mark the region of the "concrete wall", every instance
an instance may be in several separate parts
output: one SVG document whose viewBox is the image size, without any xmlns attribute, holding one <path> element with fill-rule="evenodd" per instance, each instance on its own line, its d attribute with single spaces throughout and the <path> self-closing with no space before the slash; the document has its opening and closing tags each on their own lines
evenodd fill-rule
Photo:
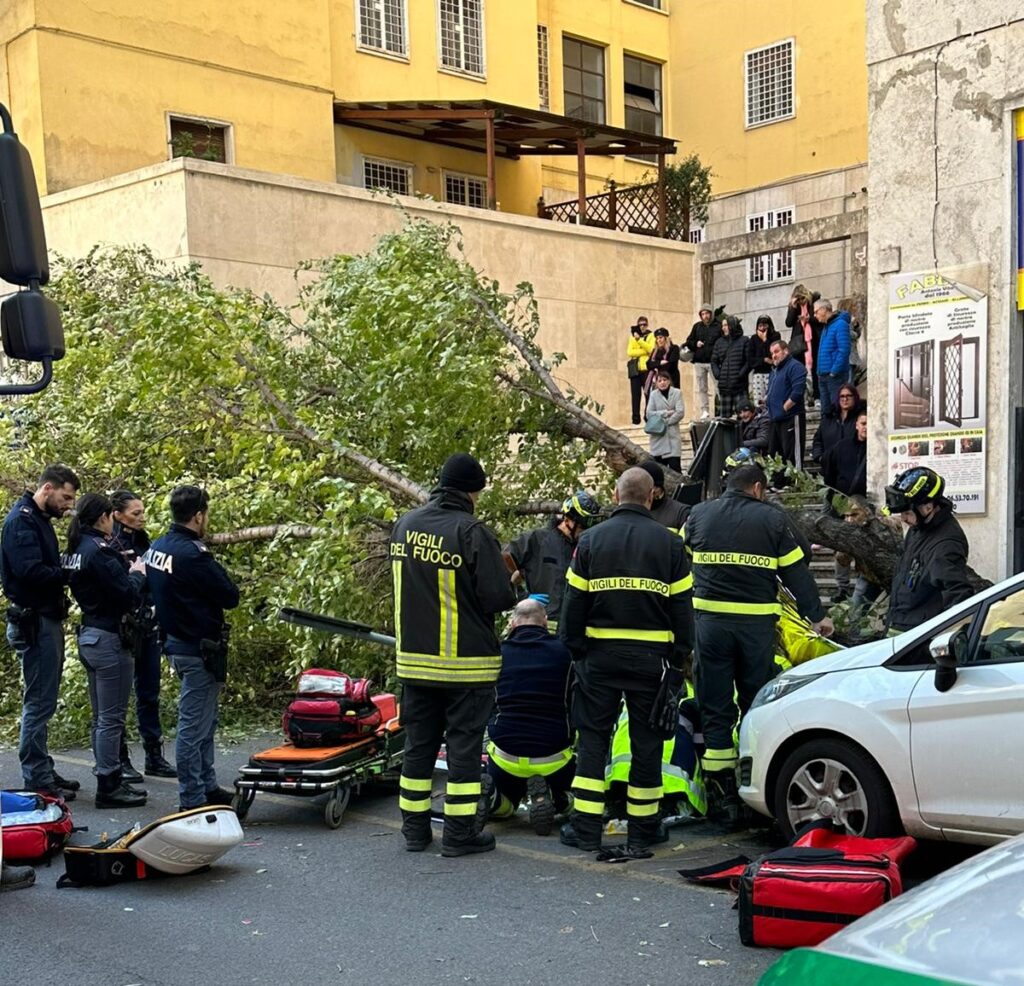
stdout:
<svg viewBox="0 0 1024 986">
<path fill-rule="evenodd" d="M 179 159 L 44 198 L 44 215 L 50 248 L 70 256 L 82 255 L 96 243 L 147 244 L 159 258 L 200 261 L 216 283 L 250 288 L 288 302 L 296 296 L 295 268 L 301 260 L 369 250 L 382 232 L 400 226 L 401 217 L 390 203 L 360 189 L 288 178 L 187 159 Z M 403 203 L 411 214 L 459 224 L 470 263 L 509 289 L 524 279 L 534 284 L 543 324 L 538 342 L 549 352 L 560 351 L 568 356 L 557 376 L 605 405 L 605 419 L 614 426 L 629 422 L 628 382 L 624 366 L 628 329 L 639 313 L 647 313 L 652 326 L 667 325 L 678 340 L 695 318 L 692 289 L 694 249 L 691 245 L 408 199 Z"/>
<path fill-rule="evenodd" d="M 1013 0 L 953 0 L 939 5 L 927 0 L 902 0 L 898 3 L 868 4 L 869 132 L 871 219 L 869 250 L 869 317 L 875 325 L 887 324 L 887 274 L 984 262 L 989 265 L 988 409 L 987 516 L 961 518 L 972 545 L 971 562 L 984 574 L 995 579 L 1010 571 L 1013 530 L 1013 494 L 1017 483 L 1011 430 L 1014 408 L 1022 404 L 1020 325 L 1013 284 L 1013 110 L 1024 106 L 1024 22 L 1020 3 Z M 886 469 L 886 442 L 874 440 L 869 446 L 869 477 L 878 487 Z M 888 383 L 886 346 L 869 349 L 869 370 L 876 387 Z M 887 427 L 888 393 L 872 404 L 872 434 L 883 435 Z"/>
</svg>

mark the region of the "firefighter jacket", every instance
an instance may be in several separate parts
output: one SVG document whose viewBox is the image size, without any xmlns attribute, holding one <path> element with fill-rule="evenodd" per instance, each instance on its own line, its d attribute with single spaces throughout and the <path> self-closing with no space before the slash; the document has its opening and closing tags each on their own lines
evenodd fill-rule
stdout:
<svg viewBox="0 0 1024 986">
<path fill-rule="evenodd" d="M 494 625 L 494 615 L 515 606 L 516 598 L 496 535 L 473 515 L 473 503 L 467 494 L 448 488 L 434 489 L 428 503 L 401 516 L 392 532 L 390 550 L 394 588 L 397 671 L 399 679 L 422 685 L 474 687 L 494 683 L 501 667 L 501 649 Z"/>
<path fill-rule="evenodd" d="M 557 622 L 561 609 L 565 583 L 565 574 L 574 550 L 574 542 L 558 528 L 560 520 L 556 519 L 546 526 L 526 532 L 510 543 L 506 548 L 517 568 L 524 573 L 527 591 L 531 594 L 548 595 L 546 610 L 549 620 Z"/>
<path fill-rule="evenodd" d="M 904 540 L 903 550 L 893 579 L 888 624 L 890 629 L 906 630 L 917 626 L 972 595 L 974 591 L 967 576 L 968 541 L 956 518 L 948 508 L 944 507 L 928 524 L 911 526 Z"/>
<path fill-rule="evenodd" d="M 695 610 L 731 616 L 780 615 L 781 608 L 777 598 L 777 578 L 781 580 L 794 596 L 800 613 L 815 622 L 824 617 L 817 587 L 804 560 L 804 553 L 791 532 L 785 513 L 773 505 L 763 502 L 744 492 L 730 489 L 717 499 L 698 504 L 691 511 L 686 524 L 685 541 L 692 554 Z"/>
<path fill-rule="evenodd" d="M 682 535 L 684 525 L 690 510 L 690 506 L 682 503 L 666 495 L 652 505 L 650 512 L 653 518 L 673 533 Z"/>
<path fill-rule="evenodd" d="M 667 660 L 680 668 L 693 646 L 692 581 L 682 540 L 656 521 L 644 506 L 624 503 L 617 507 L 609 519 L 581 536 L 567 575 L 566 595 L 558 631 L 575 660 L 614 655 L 618 664 L 634 662 L 649 664 Z"/>
</svg>

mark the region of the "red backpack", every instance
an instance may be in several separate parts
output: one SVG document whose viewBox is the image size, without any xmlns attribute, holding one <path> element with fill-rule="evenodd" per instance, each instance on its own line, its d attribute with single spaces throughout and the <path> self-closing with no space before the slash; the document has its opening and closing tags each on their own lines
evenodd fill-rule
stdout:
<svg viewBox="0 0 1024 986">
<path fill-rule="evenodd" d="M 297 687 L 298 697 L 291 702 L 282 719 L 285 734 L 296 746 L 309 747 L 342 745 L 354 739 L 374 733 L 382 723 L 382 713 L 369 696 L 373 684 L 367 679 L 353 679 L 345 673 L 327 669 L 309 669 L 300 675 Z"/>
<path fill-rule="evenodd" d="M 30 792 L 9 792 L 30 803 L 23 806 L 28 810 L 13 813 L 9 811 L 2 817 L 2 854 L 5 862 L 18 865 L 45 862 L 62 849 L 73 831 L 72 816 L 63 799 Z"/>
</svg>

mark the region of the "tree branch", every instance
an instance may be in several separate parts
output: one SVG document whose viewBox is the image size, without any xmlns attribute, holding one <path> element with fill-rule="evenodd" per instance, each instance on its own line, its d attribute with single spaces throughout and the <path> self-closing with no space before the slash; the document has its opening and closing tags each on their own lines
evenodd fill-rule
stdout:
<svg viewBox="0 0 1024 986">
<path fill-rule="evenodd" d="M 210 545 L 226 545 L 242 543 L 273 540 L 279 537 L 305 539 L 322 536 L 326 533 L 320 528 L 311 525 L 279 524 L 243 528 L 233 531 L 212 534 L 205 539 Z"/>
</svg>

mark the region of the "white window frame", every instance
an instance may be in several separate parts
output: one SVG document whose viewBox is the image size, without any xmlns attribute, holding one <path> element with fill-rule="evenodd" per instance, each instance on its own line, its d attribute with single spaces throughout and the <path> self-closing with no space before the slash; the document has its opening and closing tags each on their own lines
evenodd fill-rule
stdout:
<svg viewBox="0 0 1024 986">
<path fill-rule="evenodd" d="M 701 227 L 691 227 L 688 234 L 687 241 L 692 244 L 699 244 L 705 242 L 705 229 L 702 225 Z"/>
<path fill-rule="evenodd" d="M 547 25 L 537 24 L 538 86 L 538 105 L 541 110 L 550 111 L 551 105 L 550 48 L 550 33 Z"/>
<path fill-rule="evenodd" d="M 746 282 L 748 288 L 763 287 L 795 280 L 795 266 L 794 251 L 790 249 L 748 258 L 746 269 Z M 747 233 L 789 225 L 795 221 L 795 208 L 791 205 L 759 213 L 746 215 Z"/>
<path fill-rule="evenodd" d="M 396 52 L 384 47 L 376 47 L 365 43 L 361 40 L 362 34 L 361 0 L 354 0 L 355 35 L 356 47 L 358 51 L 370 54 L 391 58 L 405 62 L 409 62 L 409 51 L 408 0 L 399 0 L 402 10 L 402 52 Z M 380 11 L 380 27 L 382 40 L 387 38 L 384 10 L 381 6 Z"/>
<path fill-rule="evenodd" d="M 485 0 L 478 0 L 480 12 L 480 71 L 471 70 L 464 67 L 465 59 L 465 52 L 463 47 L 461 60 L 464 66 L 452 66 L 444 63 L 444 49 L 441 7 L 442 0 L 435 0 L 437 28 L 437 47 L 438 69 L 442 72 L 479 80 L 485 80 L 487 71 L 486 46 L 486 13 Z M 458 0 L 461 12 L 465 0 Z"/>
<path fill-rule="evenodd" d="M 743 57 L 744 75 L 743 94 L 744 92 L 745 129 L 752 129 L 795 118 L 796 112 L 796 80 L 795 37 L 790 37 L 773 43 L 745 51 Z M 751 118 L 750 81 L 750 63 L 751 57 L 770 50 L 788 45 L 790 56 L 790 113 L 752 122 Z"/>
<path fill-rule="evenodd" d="M 174 160 L 173 141 L 171 120 L 199 124 L 206 126 L 222 128 L 225 132 L 225 164 L 235 164 L 235 158 L 233 125 L 228 121 L 172 111 L 165 111 L 165 131 L 168 160 Z"/>
<path fill-rule="evenodd" d="M 442 170 L 442 197 L 444 202 L 469 208 L 488 208 L 487 187 L 487 178 L 483 176 L 449 170 Z M 466 202 L 453 202 L 447 198 L 447 182 L 449 178 L 461 180 L 465 184 Z M 481 193 L 481 206 L 475 206 L 469 200 L 469 182 L 479 184 Z"/>
<path fill-rule="evenodd" d="M 624 0 L 624 2 L 634 6 L 638 6 L 650 11 L 666 15 L 669 13 L 668 8 L 669 0 L 653 0 L 658 6 L 654 6 L 644 0 Z"/>
<path fill-rule="evenodd" d="M 412 163 L 372 156 L 363 156 L 361 160 L 361 167 L 362 187 L 368 191 L 374 191 L 384 188 L 384 186 L 366 185 L 366 165 L 374 165 L 401 169 L 407 172 L 408 178 L 408 192 L 396 192 L 389 189 L 385 189 L 393 194 L 411 196 L 415 194 L 415 168 Z"/>
</svg>

